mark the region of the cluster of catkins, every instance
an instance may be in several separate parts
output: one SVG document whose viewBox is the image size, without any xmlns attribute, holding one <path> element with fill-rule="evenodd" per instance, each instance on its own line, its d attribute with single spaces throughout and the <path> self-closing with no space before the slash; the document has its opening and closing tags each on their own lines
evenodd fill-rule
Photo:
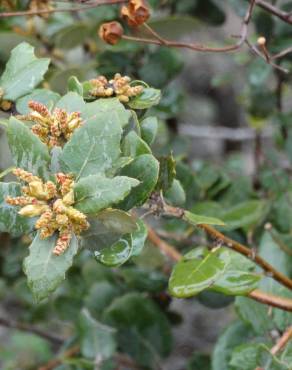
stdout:
<svg viewBox="0 0 292 370">
<path fill-rule="evenodd" d="M 90 82 L 93 88 L 90 92 L 91 95 L 95 97 L 107 97 L 116 96 L 121 102 L 125 103 L 129 102 L 130 98 L 141 94 L 143 90 L 143 86 L 139 85 L 135 86 L 130 86 L 131 78 L 127 76 L 122 76 L 118 73 L 114 75 L 114 79 L 108 81 L 104 76 L 98 76 L 97 78 L 90 80 Z"/>
<path fill-rule="evenodd" d="M 61 173 L 56 174 L 56 183 L 51 181 L 43 182 L 42 179 L 20 168 L 16 168 L 13 172 L 19 179 L 27 184 L 21 188 L 23 195 L 18 197 L 7 197 L 6 202 L 11 205 L 22 207 L 19 212 L 20 215 L 28 217 L 39 217 L 34 227 L 40 231 L 40 237 L 44 239 L 52 236 L 55 232 L 59 232 L 59 237 L 53 251 L 54 255 L 61 255 L 69 246 L 73 232 L 78 235 L 89 227 L 87 220 L 85 215 L 73 207 L 74 203 L 74 194 L 73 190 L 74 182 L 72 176 Z"/>
<path fill-rule="evenodd" d="M 46 144 L 50 148 L 57 146 L 63 146 L 71 137 L 75 129 L 79 128 L 83 123 L 79 112 L 68 113 L 63 109 L 57 108 L 51 113 L 45 105 L 41 103 L 34 101 L 29 101 L 28 105 L 31 110 L 30 114 L 20 118 L 33 122 L 34 124 L 31 129 L 33 133 L 39 137 L 42 142 Z"/>
</svg>

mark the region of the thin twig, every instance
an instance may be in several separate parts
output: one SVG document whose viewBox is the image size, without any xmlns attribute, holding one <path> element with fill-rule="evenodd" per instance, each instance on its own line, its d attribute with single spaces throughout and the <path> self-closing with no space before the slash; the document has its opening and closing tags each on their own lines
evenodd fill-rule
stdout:
<svg viewBox="0 0 292 370">
<path fill-rule="evenodd" d="M 151 242 L 158 247 L 166 256 L 170 257 L 171 260 L 175 261 L 179 261 L 182 257 L 182 255 L 173 247 L 160 238 L 153 229 L 149 226 L 148 227 L 148 237 Z"/>
<path fill-rule="evenodd" d="M 266 11 L 282 20 L 283 21 L 289 24 L 292 24 L 292 17 L 291 13 L 286 12 L 263 0 L 256 0 L 256 5 L 257 5 Z"/>
<path fill-rule="evenodd" d="M 0 325 L 8 328 L 15 329 L 26 332 L 29 332 L 37 335 L 53 343 L 54 344 L 59 345 L 63 344 L 63 339 L 59 337 L 54 334 L 49 333 L 42 330 L 33 326 L 17 322 L 15 322 L 9 319 L 1 318 L 0 319 Z"/>
<path fill-rule="evenodd" d="M 103 5 L 111 5 L 124 3 L 127 1 L 123 0 L 97 0 L 92 3 L 81 6 L 69 8 L 57 8 L 53 9 L 31 10 L 26 11 L 8 12 L 4 12 L 0 13 L 0 18 L 3 18 L 19 16 L 31 16 L 43 14 L 51 14 L 59 12 L 76 12 L 83 11 L 97 7 Z"/>
<path fill-rule="evenodd" d="M 291 339 L 292 341 L 292 326 L 291 326 L 289 327 L 288 327 L 282 336 L 277 342 L 271 349 L 270 352 L 272 355 L 276 355 L 279 352 L 284 349 L 284 347 L 288 344 Z"/>
</svg>

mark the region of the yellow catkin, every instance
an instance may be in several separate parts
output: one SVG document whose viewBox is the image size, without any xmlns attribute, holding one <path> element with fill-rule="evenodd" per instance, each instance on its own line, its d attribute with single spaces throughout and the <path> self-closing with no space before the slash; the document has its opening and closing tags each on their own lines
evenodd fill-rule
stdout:
<svg viewBox="0 0 292 370">
<path fill-rule="evenodd" d="M 73 232 L 78 235 L 89 227 L 86 215 L 74 208 L 74 193 L 73 189 L 74 183 L 72 176 L 70 174 L 58 173 L 55 178 L 57 183 L 50 181 L 44 182 L 38 177 L 28 172 L 18 168 L 14 172 L 18 177 L 27 183 L 27 186 L 23 186 L 21 190 L 24 195 L 16 197 L 7 197 L 6 202 L 11 205 L 16 206 L 20 206 L 19 215 L 27 217 L 39 217 L 35 224 L 35 228 L 40 231 L 40 237 L 44 239 L 52 236 L 56 231 L 60 234 L 53 253 L 58 256 L 62 254 L 68 248 Z"/>
<path fill-rule="evenodd" d="M 35 176 L 31 173 L 24 170 L 20 168 L 17 168 L 12 171 L 12 172 L 14 175 L 23 181 L 29 183 L 35 181 L 42 181 L 39 177 Z"/>
<path fill-rule="evenodd" d="M 24 206 L 32 203 L 32 202 L 35 198 L 30 197 L 26 196 L 13 197 L 7 196 L 5 200 L 7 204 L 9 204 L 15 206 Z"/>
<path fill-rule="evenodd" d="M 64 253 L 69 246 L 72 237 L 72 233 L 67 229 L 63 230 L 61 230 L 55 247 L 52 253 L 58 256 Z"/>
<path fill-rule="evenodd" d="M 126 103 L 128 102 L 130 98 L 139 95 L 143 92 L 144 87 L 142 85 L 132 86 L 130 85 L 131 81 L 130 77 L 126 76 L 121 76 L 121 74 L 117 73 L 112 80 L 108 80 L 103 76 L 99 76 L 95 79 L 89 80 L 92 86 L 92 90 L 90 92 L 91 95 L 97 97 L 107 97 L 116 96 L 121 102 Z"/>
<path fill-rule="evenodd" d="M 28 105 L 31 111 L 28 115 L 21 118 L 32 122 L 35 124 L 32 127 L 32 132 L 39 137 L 42 142 L 46 144 L 50 148 L 57 146 L 62 146 L 69 140 L 73 133 L 76 129 L 82 126 L 83 122 L 81 118 L 80 112 L 76 112 L 68 113 L 63 109 L 57 108 L 51 113 L 45 105 L 34 101 L 29 101 Z"/>
</svg>

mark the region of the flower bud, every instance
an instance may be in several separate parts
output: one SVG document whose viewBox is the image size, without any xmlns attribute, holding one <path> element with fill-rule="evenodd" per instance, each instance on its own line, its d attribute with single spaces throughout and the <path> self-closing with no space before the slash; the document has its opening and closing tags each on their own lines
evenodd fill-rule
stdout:
<svg viewBox="0 0 292 370">
<path fill-rule="evenodd" d="M 50 208 L 46 205 L 41 205 L 37 204 L 35 205 L 28 205 L 22 208 L 18 213 L 22 216 L 31 217 L 35 217 L 40 215 Z"/>
<path fill-rule="evenodd" d="M 99 35 L 102 40 L 111 45 L 114 45 L 118 43 L 122 36 L 124 32 L 123 28 L 119 22 L 114 21 L 112 22 L 108 22 L 101 25 L 99 29 Z"/>
<path fill-rule="evenodd" d="M 28 186 L 29 190 L 29 194 L 33 197 L 44 200 L 47 199 L 47 195 L 45 191 L 43 183 L 40 181 L 31 181 Z"/>
<path fill-rule="evenodd" d="M 63 203 L 67 206 L 69 206 L 73 204 L 74 202 L 74 194 L 73 190 L 69 191 L 63 198 Z"/>
</svg>

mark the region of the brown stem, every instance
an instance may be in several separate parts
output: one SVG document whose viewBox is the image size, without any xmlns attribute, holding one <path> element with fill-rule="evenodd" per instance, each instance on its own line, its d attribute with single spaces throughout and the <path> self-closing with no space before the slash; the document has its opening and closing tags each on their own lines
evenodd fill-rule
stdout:
<svg viewBox="0 0 292 370">
<path fill-rule="evenodd" d="M 125 0 L 97 0 L 93 3 L 82 6 L 75 7 L 69 8 L 65 8 L 34 10 L 23 11 L 11 12 L 4 12 L 0 13 L 0 18 L 3 18 L 19 16 L 31 16 L 43 14 L 50 14 L 60 12 L 77 12 L 86 10 L 94 8 L 103 5 L 111 5 L 124 3 L 127 1 Z"/>
<path fill-rule="evenodd" d="M 290 299 L 281 297 L 266 293 L 258 289 L 256 289 L 248 294 L 249 298 L 251 298 L 261 303 L 266 304 L 273 307 L 282 309 L 283 310 L 290 312 L 292 312 L 292 300 Z"/>
<path fill-rule="evenodd" d="M 33 326 L 17 322 L 12 321 L 8 319 L 0 318 L 0 325 L 8 328 L 20 330 L 21 331 L 33 333 L 53 343 L 53 344 L 60 345 L 65 341 L 61 338 L 53 334 L 49 333 L 46 332 Z"/>
<path fill-rule="evenodd" d="M 62 364 L 65 359 L 73 357 L 80 352 L 80 347 L 77 345 L 70 348 L 57 358 L 53 359 L 46 364 L 38 368 L 38 370 L 51 370 Z"/>
<path fill-rule="evenodd" d="M 248 294 L 248 297 L 253 299 L 261 303 L 278 308 L 282 309 L 286 311 L 292 312 L 292 300 L 290 299 L 284 298 L 266 293 L 258 289 L 256 289 Z M 148 236 L 151 242 L 155 245 L 166 255 L 171 259 L 176 262 L 177 262 L 183 257 L 174 247 L 167 243 L 159 237 L 151 227 L 147 226 L 149 230 Z"/>
<path fill-rule="evenodd" d="M 284 349 L 284 348 L 292 338 L 292 326 L 291 326 L 289 327 L 288 327 L 282 336 L 275 345 L 271 348 L 270 352 L 272 355 L 276 355 L 279 352 Z"/>
<path fill-rule="evenodd" d="M 155 245 L 167 256 L 172 260 L 175 261 L 179 261 L 182 257 L 182 256 L 175 248 L 171 246 L 159 237 L 153 229 L 149 226 L 148 227 L 148 237 L 151 242 Z"/>
<path fill-rule="evenodd" d="M 256 5 L 257 5 L 266 11 L 275 16 L 279 18 L 285 22 L 289 24 L 292 24 L 292 16 L 291 14 L 284 11 L 267 2 L 264 0 L 256 0 Z"/>
</svg>

